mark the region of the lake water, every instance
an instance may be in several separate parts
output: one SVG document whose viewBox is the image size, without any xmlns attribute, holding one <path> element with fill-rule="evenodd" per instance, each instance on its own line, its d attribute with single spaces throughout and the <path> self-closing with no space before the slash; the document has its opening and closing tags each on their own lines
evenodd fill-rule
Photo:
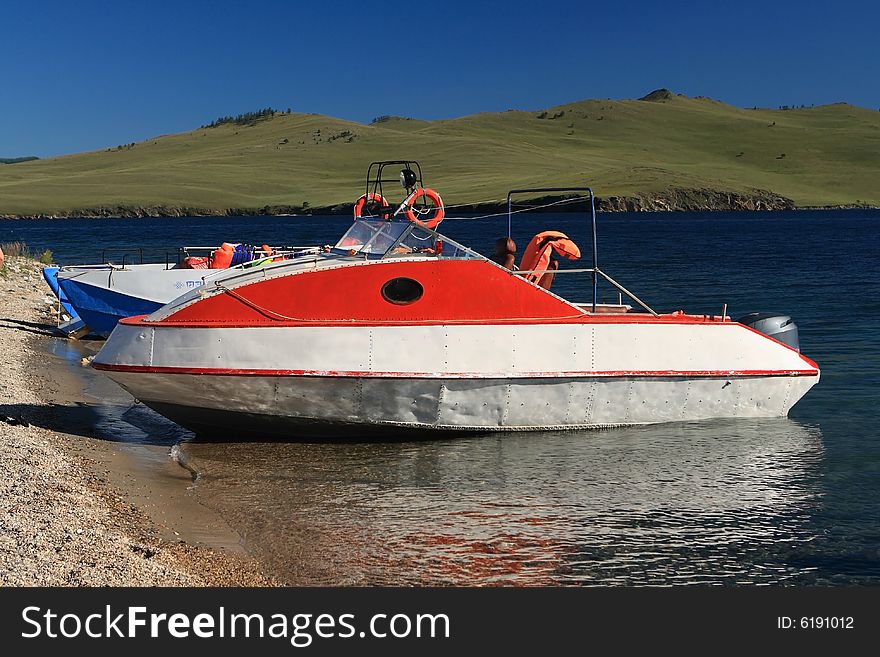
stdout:
<svg viewBox="0 0 880 657">
<path fill-rule="evenodd" d="M 789 418 L 662 425 L 604 431 L 497 436 L 422 442 L 352 443 L 183 443 L 182 451 L 201 475 L 191 494 L 224 517 L 242 535 L 245 547 L 285 582 L 327 584 L 692 584 L 697 583 L 880 584 L 880 436 L 877 427 L 880 341 L 880 211 L 825 211 L 782 213 L 709 213 L 599 215 L 599 265 L 657 309 L 719 314 L 725 302 L 733 318 L 756 309 L 792 314 L 800 328 L 802 352 L 819 363 L 823 378 L 792 411 Z M 226 241 L 301 245 L 332 242 L 351 223 L 347 217 L 239 217 L 112 220 L 0 221 L 0 242 L 24 240 L 35 253 L 50 248 L 60 263 L 99 261 L 102 250 L 142 246 L 157 256 L 182 244 L 211 245 Z M 517 216 L 513 235 L 522 250 L 533 233 L 548 228 L 564 230 L 589 253 L 588 227 L 582 214 Z M 483 252 L 490 252 L 496 238 L 507 234 L 506 218 L 445 221 L 442 232 Z M 106 438 L 143 440 L 145 431 L 166 444 L 190 437 L 138 407 L 132 414 L 140 428 L 125 432 L 124 419 L 107 424 Z M 588 275 L 557 276 L 554 291 L 578 301 L 591 298 Z"/>
</svg>

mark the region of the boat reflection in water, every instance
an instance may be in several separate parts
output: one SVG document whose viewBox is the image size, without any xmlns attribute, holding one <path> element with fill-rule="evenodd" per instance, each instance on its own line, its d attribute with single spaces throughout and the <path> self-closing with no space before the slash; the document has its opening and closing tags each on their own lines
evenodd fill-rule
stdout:
<svg viewBox="0 0 880 657">
<path fill-rule="evenodd" d="M 287 584 L 500 585 L 739 583 L 810 583 L 815 575 L 808 566 L 811 542 L 818 532 L 811 519 L 822 498 L 818 468 L 824 454 L 820 429 L 783 418 L 641 426 L 608 431 L 520 434 L 406 443 L 189 443 L 181 447 L 201 475 L 193 490 L 200 502 L 217 511 L 244 537 L 245 546 Z"/>
</svg>

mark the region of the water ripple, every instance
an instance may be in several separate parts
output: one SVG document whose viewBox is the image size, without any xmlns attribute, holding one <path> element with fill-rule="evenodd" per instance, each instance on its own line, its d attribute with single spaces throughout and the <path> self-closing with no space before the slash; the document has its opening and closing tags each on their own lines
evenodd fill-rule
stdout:
<svg viewBox="0 0 880 657">
<path fill-rule="evenodd" d="M 587 433 L 550 433 L 401 444 L 188 444 L 183 447 L 203 474 L 197 492 L 234 521 L 261 556 L 292 583 L 427 584 L 516 585 L 614 583 L 669 584 L 684 580 L 693 583 L 794 582 L 802 572 L 788 565 L 788 555 L 818 538 L 809 521 L 823 497 L 819 468 L 824 450 L 819 429 L 783 419 L 770 421 L 730 421 L 659 426 Z"/>
</svg>

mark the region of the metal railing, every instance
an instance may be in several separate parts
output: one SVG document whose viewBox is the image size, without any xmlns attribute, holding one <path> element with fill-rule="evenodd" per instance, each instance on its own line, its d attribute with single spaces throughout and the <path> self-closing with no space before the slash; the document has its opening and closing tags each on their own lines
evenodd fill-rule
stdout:
<svg viewBox="0 0 880 657">
<path fill-rule="evenodd" d="M 146 249 L 142 247 L 124 248 L 107 247 L 101 251 L 101 264 L 123 269 L 134 264 L 145 265 L 145 253 L 152 264 L 161 264 L 164 258 L 165 269 L 172 269 L 179 266 L 185 258 L 193 256 L 203 256 L 207 257 L 217 250 L 218 246 L 184 246 L 178 248 L 173 252 L 166 249 Z M 249 251 L 254 255 L 253 259 L 235 266 L 245 265 L 272 256 L 290 256 L 298 252 L 318 247 L 310 246 L 275 246 L 270 254 L 259 247 Z M 112 257 L 122 255 L 121 262 L 117 263 L 108 260 L 108 254 Z"/>
<path fill-rule="evenodd" d="M 295 247 L 295 250 L 276 252 L 269 256 L 233 266 L 225 269 L 209 270 L 201 279 L 206 283 L 211 278 L 232 271 L 238 271 L 238 273 L 223 276 L 224 283 L 242 278 L 257 273 L 265 274 L 269 271 L 276 273 L 283 268 L 302 265 L 305 261 L 300 258 L 312 255 L 318 256 L 322 251 L 322 247 L 318 246 Z M 286 258 L 278 263 L 273 263 L 270 269 L 259 266 L 261 260 L 266 260 L 277 256 Z M 216 285 L 220 284 L 214 281 Z"/>
<path fill-rule="evenodd" d="M 593 290 L 592 299 L 592 312 L 595 313 L 598 303 L 598 281 L 600 276 L 622 293 L 625 294 L 645 310 L 655 316 L 660 315 L 633 293 L 600 269 L 598 263 L 597 224 L 594 191 L 589 187 L 555 187 L 547 188 L 513 189 L 507 194 L 508 216 L 508 237 L 511 238 L 512 228 L 513 203 L 511 198 L 517 194 L 562 193 L 578 192 L 587 193 L 589 202 L 593 266 L 591 268 L 515 271 L 516 275 L 553 272 L 557 274 L 562 273 L 591 273 Z"/>
<path fill-rule="evenodd" d="M 114 264 L 109 262 L 108 261 L 106 255 L 108 251 L 112 254 L 122 254 L 122 261 L 121 265 L 124 269 L 126 262 L 129 256 L 138 255 L 139 259 L 139 264 L 143 264 L 143 248 L 110 248 L 108 249 L 103 249 L 101 253 L 101 264 Z"/>
</svg>

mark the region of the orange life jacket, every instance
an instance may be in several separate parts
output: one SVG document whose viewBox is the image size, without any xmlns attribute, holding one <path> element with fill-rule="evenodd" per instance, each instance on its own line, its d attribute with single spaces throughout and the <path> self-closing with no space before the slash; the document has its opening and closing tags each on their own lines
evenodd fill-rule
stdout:
<svg viewBox="0 0 880 657">
<path fill-rule="evenodd" d="M 557 231 L 543 231 L 532 238 L 523 255 L 520 265 L 520 270 L 524 271 L 549 269 L 551 253 L 555 251 L 559 255 L 572 260 L 580 258 L 581 254 L 577 245 L 564 233 Z M 525 274 L 526 279 L 533 282 L 538 281 L 544 274 L 540 272 Z"/>
<path fill-rule="evenodd" d="M 235 245 L 228 243 L 223 243 L 219 249 L 216 250 L 212 253 L 210 269 L 224 269 L 229 267 L 232 261 L 235 251 Z"/>
<path fill-rule="evenodd" d="M 271 262 L 276 262 L 280 261 L 284 259 L 284 255 L 277 255 L 274 249 L 270 246 L 264 243 L 261 247 L 263 254 L 259 259 L 267 258 L 268 257 L 272 257 Z M 263 260 L 263 262 L 267 262 L 269 260 Z"/>
<path fill-rule="evenodd" d="M 205 257 L 197 257 L 191 256 L 184 259 L 181 268 L 186 269 L 205 269 L 209 268 L 209 258 Z"/>
</svg>

